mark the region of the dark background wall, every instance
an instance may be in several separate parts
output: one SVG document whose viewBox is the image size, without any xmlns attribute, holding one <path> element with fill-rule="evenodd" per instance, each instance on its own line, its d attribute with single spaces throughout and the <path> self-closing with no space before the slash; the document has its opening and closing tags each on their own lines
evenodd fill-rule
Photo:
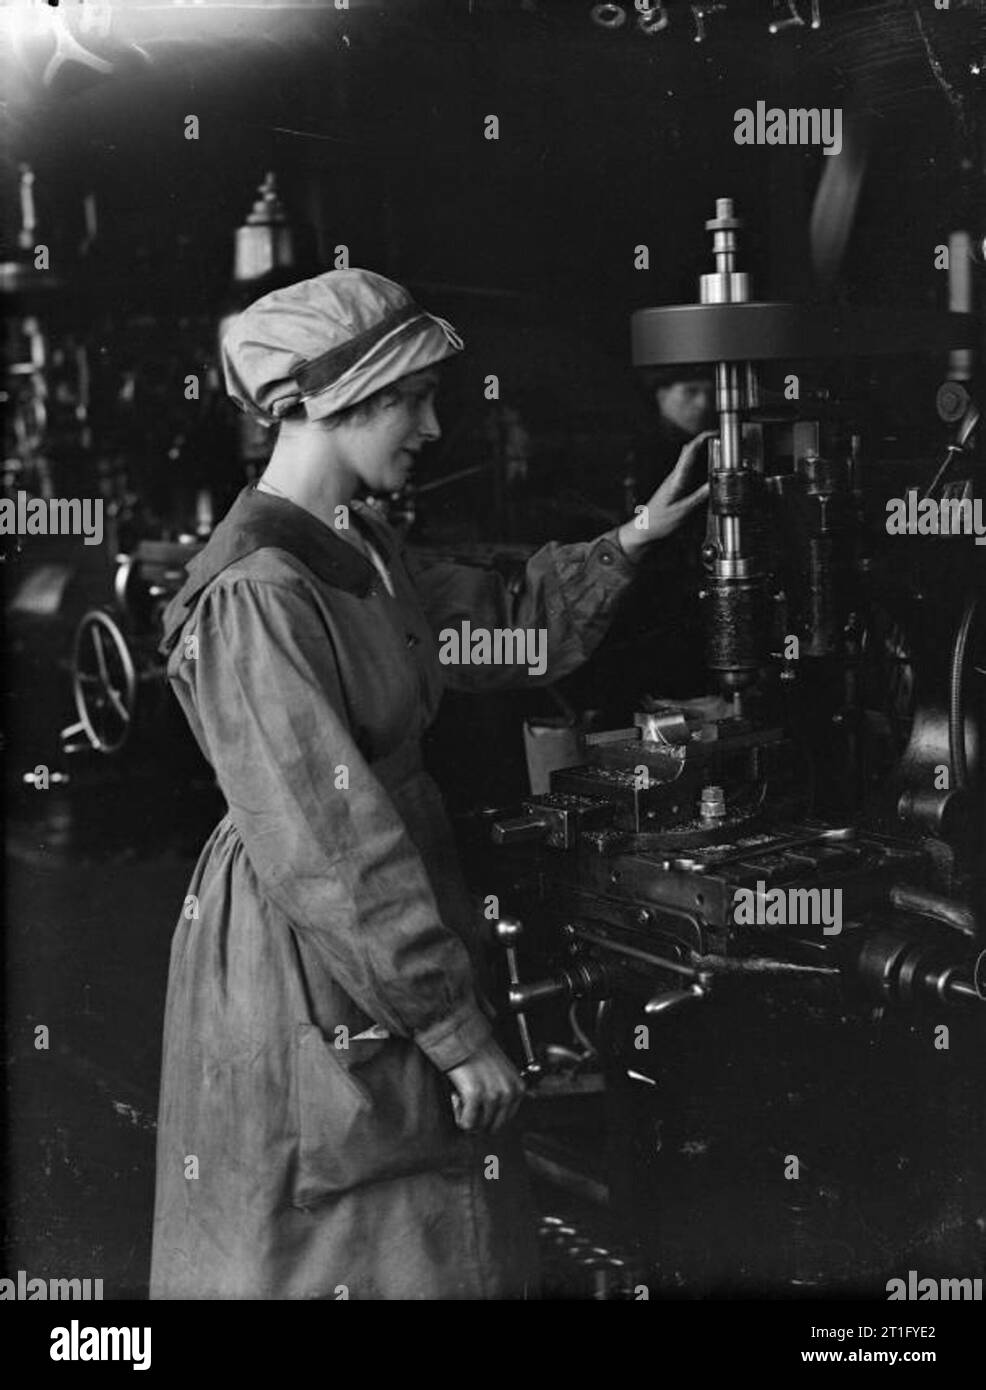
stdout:
<svg viewBox="0 0 986 1390">
<path fill-rule="evenodd" d="M 69 286 L 89 313 L 215 315 L 229 286 L 233 229 L 242 221 L 264 169 L 275 169 L 292 215 L 314 229 L 319 267 L 344 243 L 352 261 L 412 282 L 436 311 L 455 314 L 468 338 L 475 377 L 499 369 L 505 390 L 542 388 L 563 413 L 611 403 L 627 368 L 627 312 L 645 303 L 690 301 L 709 254 L 703 226 L 716 196 L 731 195 L 748 223 L 743 257 L 760 297 L 812 297 L 807 231 L 811 199 L 826 161 L 818 150 L 735 146 L 733 111 L 755 103 L 842 106 L 868 115 L 873 147 L 855 229 L 834 294 L 872 303 L 942 303 L 944 278 L 933 267 L 933 247 L 970 214 L 976 79 L 969 67 L 982 57 L 981 6 L 954 0 L 949 12 L 900 0 L 822 3 L 823 28 L 768 35 L 768 20 L 788 11 L 765 0 L 735 0 L 696 44 L 690 6 L 671 1 L 669 29 L 648 39 L 632 26 L 606 33 L 591 23 L 586 3 L 365 3 L 353 0 L 346 12 L 329 5 L 116 6 L 110 36 L 84 35 L 88 47 L 114 65 L 109 75 L 65 65 L 49 86 L 41 80 L 52 42 L 37 32 L 9 53 L 5 188 L 11 194 L 19 160 L 36 169 L 40 227 Z M 541 327 L 583 344 L 582 361 L 555 368 L 536 340 L 522 347 Z M 83 258 L 82 202 L 96 194 L 100 234 Z M 631 250 L 640 242 L 651 247 L 651 270 L 635 271 Z M 500 119 L 500 140 L 482 138 L 487 113 Z M 199 117 L 200 139 L 182 138 L 187 114 Z M 7 239 L 16 201 L 7 197 Z M 450 285 L 489 293 L 456 295 Z"/>
</svg>

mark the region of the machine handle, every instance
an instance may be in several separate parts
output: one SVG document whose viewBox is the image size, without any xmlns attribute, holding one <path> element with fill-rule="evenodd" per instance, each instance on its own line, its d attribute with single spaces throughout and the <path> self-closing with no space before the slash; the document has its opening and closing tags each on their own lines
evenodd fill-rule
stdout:
<svg viewBox="0 0 986 1390">
<path fill-rule="evenodd" d="M 891 890 L 890 899 L 892 906 L 940 921 L 971 938 L 978 937 L 978 924 L 974 912 L 968 907 L 945 896 L 922 887 L 895 883 Z"/>
<path fill-rule="evenodd" d="M 645 1006 L 644 1013 L 651 1018 L 661 1016 L 673 1011 L 677 1011 L 685 1004 L 700 1002 L 707 997 L 707 991 L 698 983 L 686 990 L 670 991 L 662 993 L 651 998 Z"/>
<path fill-rule="evenodd" d="M 554 998 L 565 996 L 569 993 L 568 982 L 565 976 L 549 977 L 549 978 L 526 985 L 511 986 L 508 996 L 509 1007 L 513 1011 L 518 1012 L 538 1003 Z"/>
<path fill-rule="evenodd" d="M 545 819 L 533 816 L 523 816 L 495 822 L 492 828 L 491 834 L 494 845 L 507 847 L 543 839 L 550 829 L 548 823 Z"/>
<path fill-rule="evenodd" d="M 517 918 L 505 917 L 496 922 L 494 928 L 496 939 L 505 947 L 507 968 L 510 985 L 509 996 L 512 1000 L 515 990 L 520 984 L 516 944 L 523 931 L 522 923 Z M 521 1009 L 514 1009 L 516 1017 L 524 1063 L 521 1073 L 525 1080 L 536 1080 L 541 1076 L 542 1068 L 536 1058 L 529 1026 L 525 1015 Z"/>
<path fill-rule="evenodd" d="M 557 975 L 526 985 L 518 983 L 510 988 L 508 999 L 510 1008 L 516 1011 L 553 998 L 577 999 L 582 998 L 604 998 L 613 993 L 613 985 L 609 974 L 604 966 L 592 961 L 582 961 L 576 965 L 560 971 Z"/>
</svg>

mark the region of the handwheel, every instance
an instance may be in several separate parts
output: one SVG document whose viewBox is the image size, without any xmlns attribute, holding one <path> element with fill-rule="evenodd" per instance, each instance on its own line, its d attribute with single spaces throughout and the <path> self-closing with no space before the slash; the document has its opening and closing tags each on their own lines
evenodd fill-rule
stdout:
<svg viewBox="0 0 986 1390">
<path fill-rule="evenodd" d="M 125 636 L 118 624 L 109 614 L 99 609 L 90 611 L 81 618 L 76 634 L 72 662 L 72 687 L 79 723 L 63 731 L 63 739 L 83 731 L 94 750 L 108 755 L 119 751 L 129 737 L 135 717 L 138 678 L 134 661 Z"/>
</svg>

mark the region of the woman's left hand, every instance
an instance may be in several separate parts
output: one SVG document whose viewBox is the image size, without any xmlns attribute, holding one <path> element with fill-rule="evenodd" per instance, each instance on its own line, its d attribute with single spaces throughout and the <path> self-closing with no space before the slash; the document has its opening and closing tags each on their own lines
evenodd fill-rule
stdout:
<svg viewBox="0 0 986 1390">
<path fill-rule="evenodd" d="M 650 542 L 667 537 L 708 497 L 709 486 L 707 481 L 691 492 L 685 491 L 694 480 L 693 471 L 699 458 L 704 457 L 704 444 L 719 431 L 709 430 L 701 433 L 684 446 L 673 469 L 660 485 L 646 504 L 646 512 L 638 511 L 635 519 L 624 523 L 619 530 L 620 543 L 627 554 L 634 555 Z"/>
</svg>

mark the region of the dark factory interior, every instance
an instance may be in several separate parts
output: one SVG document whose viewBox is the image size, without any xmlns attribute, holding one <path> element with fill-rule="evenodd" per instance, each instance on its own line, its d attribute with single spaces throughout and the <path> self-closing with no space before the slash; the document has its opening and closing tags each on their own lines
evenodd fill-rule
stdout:
<svg viewBox="0 0 986 1390">
<path fill-rule="evenodd" d="M 652 0 L 433 0 L 30 5 L 2 12 L 4 407 L 5 1092 L 4 1273 L 101 1278 L 106 1300 L 149 1298 L 168 958 L 200 853 L 231 801 L 188 725 L 165 670 L 164 613 L 235 500 L 262 478 L 276 435 L 229 399 L 220 350 L 223 333 L 260 296 L 348 267 L 388 276 L 461 335 L 465 349 L 442 365 L 435 406 L 441 429 L 404 485 L 370 503 L 419 563 L 455 562 L 517 597 L 529 559 L 551 542 L 581 550 L 640 515 L 688 441 L 707 430 L 708 499 L 654 544 L 587 658 L 541 680 L 452 681 L 423 740 L 423 762 L 445 800 L 463 876 L 483 924 L 497 1039 L 527 1088 L 517 1115 L 540 1261 L 536 1296 L 551 1300 L 884 1298 L 890 1280 L 986 1277 L 986 608 L 983 271 L 986 253 L 986 6 L 978 0 Z M 738 112 L 839 111 L 838 140 L 739 141 Z M 15 526 L 24 499 L 99 498 L 103 527 L 97 540 Z M 833 917 L 771 918 L 763 903 L 798 890 Z M 705 421 L 664 412 L 679 383 L 705 383 Z M 915 524 L 931 513 L 964 521 L 961 535 Z M 598 563 L 629 566 L 611 538 Z"/>
</svg>

